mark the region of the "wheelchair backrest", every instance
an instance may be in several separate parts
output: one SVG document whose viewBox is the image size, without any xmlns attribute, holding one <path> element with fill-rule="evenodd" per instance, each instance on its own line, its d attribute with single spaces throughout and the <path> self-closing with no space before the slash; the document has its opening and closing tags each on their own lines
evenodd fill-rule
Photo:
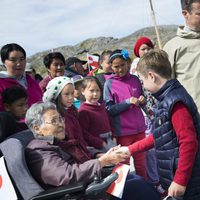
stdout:
<svg viewBox="0 0 200 200">
<path fill-rule="evenodd" d="M 35 180 L 32 176 L 27 166 L 25 158 L 25 150 L 24 150 L 27 145 L 33 138 L 33 134 L 30 130 L 26 130 L 15 134 L 11 136 L 0 144 L 0 148 L 3 155 L 4 155 L 8 171 L 14 184 L 17 188 L 24 200 L 32 199 L 30 198 L 34 196 L 35 196 L 45 190 L 35 181 Z"/>
<path fill-rule="evenodd" d="M 0 142 L 4 141 L 5 139 L 15 132 L 16 126 L 16 122 L 15 120 L 9 113 L 5 112 L 0 112 Z"/>
</svg>

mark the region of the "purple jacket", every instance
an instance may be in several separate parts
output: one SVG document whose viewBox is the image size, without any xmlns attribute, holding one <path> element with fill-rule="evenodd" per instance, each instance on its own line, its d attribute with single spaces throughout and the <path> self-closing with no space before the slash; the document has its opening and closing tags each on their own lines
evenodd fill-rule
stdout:
<svg viewBox="0 0 200 200">
<path fill-rule="evenodd" d="M 29 107 L 33 104 L 37 102 L 42 100 L 42 92 L 39 86 L 37 81 L 33 79 L 28 75 L 26 75 L 27 86 L 27 90 L 26 90 L 28 94 L 28 103 Z M 4 77 L 6 78 L 1 77 L 0 80 L 0 94 L 2 94 L 2 92 L 6 89 L 15 85 L 20 85 L 14 78 Z M 2 96 L 0 95 L 0 111 L 3 111 L 2 98 Z"/>
<path fill-rule="evenodd" d="M 90 160 L 83 163 L 78 162 L 69 154 L 64 149 L 57 145 L 56 141 L 51 137 L 45 137 L 38 139 L 33 139 L 27 146 L 25 150 L 26 154 L 26 159 L 29 168 L 32 174 L 36 180 L 46 188 L 49 188 L 53 186 L 58 186 L 71 184 L 76 183 L 80 181 L 88 182 L 92 181 L 96 172 L 100 174 L 100 162 L 96 159 Z"/>
<path fill-rule="evenodd" d="M 121 77 L 115 75 L 113 76 L 105 82 L 104 89 L 104 95 L 103 95 L 106 108 L 113 118 L 114 126 L 115 124 L 116 134 L 119 136 L 131 135 L 140 133 L 145 131 L 146 129 L 144 117 L 140 107 L 131 104 L 129 99 L 133 96 L 137 98 L 139 98 L 139 96 L 143 95 L 142 87 L 140 81 L 137 76 L 129 74 L 125 75 L 127 76 Z"/>
</svg>

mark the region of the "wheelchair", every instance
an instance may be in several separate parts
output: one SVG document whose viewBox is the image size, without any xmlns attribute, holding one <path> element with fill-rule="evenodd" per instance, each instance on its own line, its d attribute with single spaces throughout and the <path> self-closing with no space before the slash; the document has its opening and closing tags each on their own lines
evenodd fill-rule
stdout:
<svg viewBox="0 0 200 200">
<path fill-rule="evenodd" d="M 61 200 L 70 199 L 98 199 L 98 196 L 102 197 L 106 192 L 107 189 L 113 181 L 114 182 L 118 177 L 118 173 L 113 173 L 106 177 L 102 179 L 96 176 L 94 181 L 88 185 L 85 183 L 79 183 L 72 185 L 65 186 L 53 188 L 54 189 L 44 190 L 39 184 L 32 176 L 30 172 L 26 163 L 24 150 L 26 146 L 34 137 L 32 132 L 28 128 L 27 130 L 11 135 L 7 139 L 0 143 L 0 149 L 1 153 L 4 157 L 7 168 L 9 174 L 13 185 L 17 193 L 18 199 L 23 200 L 44 200 L 51 199 L 58 200 L 63 199 Z"/>
<path fill-rule="evenodd" d="M 38 182 L 33 178 L 30 172 L 26 163 L 24 150 L 27 145 L 34 137 L 32 132 L 28 129 L 24 131 L 14 134 L 12 133 L 15 129 L 15 124 L 12 118 L 8 113 L 4 113 L 0 112 L 0 157 L 4 155 L 4 158 L 7 170 L 13 186 L 17 195 L 17 200 L 66 200 L 87 199 L 116 200 L 115 196 L 110 196 L 106 194 L 106 191 L 112 182 L 113 183 L 118 178 L 118 174 L 114 173 L 110 174 L 110 169 L 108 170 L 109 174 L 106 178 L 94 177 L 94 182 L 87 184 L 83 182 L 78 183 L 46 190 L 40 186 Z M 137 200 L 147 200 L 146 196 L 150 200 L 160 200 L 159 196 L 153 187 L 148 184 L 140 177 L 132 176 L 130 179 L 126 179 L 125 188 L 126 192 L 123 193 L 127 196 L 122 199 L 128 200 L 132 199 Z M 0 195 L 0 199 L 6 199 L 2 198 Z"/>
</svg>

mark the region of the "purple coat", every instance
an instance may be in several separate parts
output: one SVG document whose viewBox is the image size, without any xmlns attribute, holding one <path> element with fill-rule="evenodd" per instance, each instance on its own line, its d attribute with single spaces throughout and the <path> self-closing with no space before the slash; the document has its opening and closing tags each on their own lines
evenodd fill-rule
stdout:
<svg viewBox="0 0 200 200">
<path fill-rule="evenodd" d="M 142 86 L 140 81 L 137 76 L 128 73 L 128 74 L 123 77 L 120 77 L 115 75 L 113 76 L 105 82 L 104 89 L 104 95 L 103 95 L 106 108 L 110 114 L 113 118 L 114 126 L 115 124 L 116 134 L 119 136 L 124 136 L 137 134 L 145 131 L 146 129 L 144 117 L 141 109 L 139 106 L 133 105 L 131 104 L 129 99 L 133 96 L 137 98 L 139 98 L 139 96 L 143 95 Z"/>
<path fill-rule="evenodd" d="M 81 181 L 88 182 L 92 181 L 96 172 L 100 174 L 100 162 L 96 159 L 89 160 L 83 163 L 79 163 L 69 154 L 64 149 L 57 145 L 52 137 L 44 137 L 41 139 L 35 139 L 30 142 L 27 146 L 25 150 L 26 154 L 26 159 L 29 168 L 32 174 L 38 182 L 42 184 L 46 188 L 54 186 L 58 186 L 71 184 L 76 183 Z"/>
</svg>

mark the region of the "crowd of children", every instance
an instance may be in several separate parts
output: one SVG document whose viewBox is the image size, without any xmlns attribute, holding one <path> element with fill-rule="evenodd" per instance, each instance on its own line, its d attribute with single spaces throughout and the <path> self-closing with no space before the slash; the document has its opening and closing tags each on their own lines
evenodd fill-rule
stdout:
<svg viewBox="0 0 200 200">
<path fill-rule="evenodd" d="M 133 50 L 135 58 L 132 63 L 130 54 L 126 49 L 106 50 L 100 55 L 99 66 L 88 77 L 83 66 L 84 62 L 75 57 L 71 57 L 66 60 L 60 52 L 52 52 L 44 57 L 44 64 L 47 68 L 48 74 L 43 80 L 41 76 L 37 81 L 35 74 L 26 62 L 26 52 L 20 45 L 13 43 L 1 47 L 1 58 L 6 71 L 0 71 L 0 112 L 1 126 L 9 115 L 14 123 L 13 134 L 28 128 L 24 121 L 26 112 L 31 105 L 41 101 L 54 103 L 65 125 L 66 138 L 62 145 L 81 162 L 100 156 L 111 148 L 121 144 L 118 153 L 126 153 L 133 157 L 135 172 L 155 186 L 162 197 L 167 195 L 178 199 L 191 200 L 200 199 L 200 169 L 199 165 L 200 161 L 199 139 L 200 131 L 200 119 L 198 110 L 195 103 L 190 95 L 177 79 L 171 78 L 172 68 L 166 52 L 162 50 L 154 49 L 154 44 L 150 38 L 142 36 L 134 43 Z M 200 7 L 200 1 L 195 1 L 189 4 L 191 5 Z M 187 2 L 184 4 L 185 12 L 189 12 Z M 188 13 L 191 17 L 187 22 L 192 19 L 193 15 Z M 124 162 L 129 164 L 130 160 Z"/>
<path fill-rule="evenodd" d="M 49 53 L 44 60 L 49 71 L 51 69 L 55 76 L 50 78 L 49 74 L 42 82 L 43 96 L 42 101 L 55 103 L 58 111 L 62 117 L 65 124 L 66 141 L 61 144 L 74 157 L 82 163 L 105 152 L 119 144 L 122 146 L 119 151 L 128 153 L 133 156 L 135 173 L 151 183 L 155 186 L 160 183 L 161 190 L 159 190 L 162 196 L 168 194 L 172 196 L 189 195 L 194 195 L 191 190 L 191 185 L 198 182 L 193 176 L 199 177 L 196 171 L 198 146 L 198 134 L 199 118 L 197 110 L 190 96 L 176 80 L 170 79 L 171 69 L 166 53 L 160 50 L 149 50 L 153 48 L 149 38 L 143 37 L 139 39 L 140 45 L 135 44 L 134 51 L 141 52 L 140 47 L 147 48 L 137 63 L 134 74 L 130 74 L 131 63 L 131 59 L 127 50 L 123 49 L 117 49 L 113 51 L 103 52 L 102 64 L 105 58 L 109 69 L 108 76 L 101 85 L 97 76 L 88 76 L 84 77 L 78 74 L 72 77 L 64 76 L 64 59 L 60 53 Z M 24 122 L 24 118 L 28 107 L 28 94 L 24 86 L 19 84 L 6 88 L 2 93 L 2 103 L 3 111 L 9 113 L 15 121 L 16 125 L 13 133 L 21 131 L 28 128 Z M 172 172 L 169 164 L 162 165 L 163 161 L 174 158 L 174 166 L 176 170 Z M 145 154 L 145 151 L 153 147 L 155 142 L 155 151 L 151 154 Z M 180 122 L 187 120 L 187 125 Z M 190 130 L 190 134 L 187 137 L 188 131 L 183 130 Z M 170 92 L 174 87 L 174 92 Z M 129 159 L 125 162 L 129 164 Z M 164 170 L 169 171 L 164 174 Z M 162 105 L 164 101 L 166 106 Z M 147 162 L 149 157 L 150 162 Z"/>
</svg>

